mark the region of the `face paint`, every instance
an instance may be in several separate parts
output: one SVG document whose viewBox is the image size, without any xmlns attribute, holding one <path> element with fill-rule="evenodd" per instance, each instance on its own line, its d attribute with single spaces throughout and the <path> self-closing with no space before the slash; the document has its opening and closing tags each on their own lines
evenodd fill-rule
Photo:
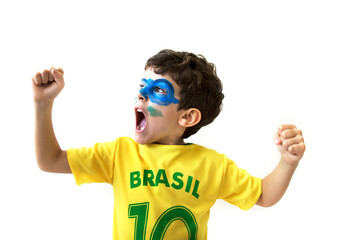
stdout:
<svg viewBox="0 0 360 240">
<path fill-rule="evenodd" d="M 150 106 L 146 109 L 149 111 L 150 115 L 150 116 L 155 117 L 162 117 L 162 115 L 161 111 L 160 111 L 156 109 L 151 106 Z"/>
<path fill-rule="evenodd" d="M 143 97 L 151 99 L 150 100 L 150 101 L 159 105 L 164 106 L 170 105 L 172 103 L 176 104 L 179 103 L 179 100 L 175 98 L 174 94 L 174 90 L 173 86 L 168 80 L 164 79 L 156 79 L 158 80 L 147 79 L 143 78 L 142 81 L 141 86 L 142 88 L 138 91 L 141 93 Z"/>
</svg>

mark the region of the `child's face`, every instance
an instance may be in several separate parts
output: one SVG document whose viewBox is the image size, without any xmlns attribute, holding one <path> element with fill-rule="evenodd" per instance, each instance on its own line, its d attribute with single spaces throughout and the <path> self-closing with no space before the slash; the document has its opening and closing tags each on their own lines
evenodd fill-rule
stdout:
<svg viewBox="0 0 360 240">
<path fill-rule="evenodd" d="M 179 120 L 184 112 L 183 110 L 177 111 L 180 95 L 180 88 L 170 76 L 166 75 L 161 75 L 154 73 L 153 69 L 151 68 L 145 71 L 143 79 L 140 82 L 140 89 L 137 95 L 137 100 L 135 104 L 135 117 L 136 121 L 135 130 L 135 139 L 138 143 L 143 144 L 154 143 L 170 145 L 175 144 L 182 144 L 184 143 L 181 137 L 185 130 L 186 129 L 179 124 Z"/>
</svg>

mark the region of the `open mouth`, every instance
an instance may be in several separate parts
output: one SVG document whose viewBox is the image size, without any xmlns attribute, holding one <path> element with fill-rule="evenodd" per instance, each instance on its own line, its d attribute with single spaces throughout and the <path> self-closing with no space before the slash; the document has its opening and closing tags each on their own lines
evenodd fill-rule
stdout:
<svg viewBox="0 0 360 240">
<path fill-rule="evenodd" d="M 146 119 L 145 115 L 141 109 L 135 109 L 136 115 L 136 131 L 139 132 L 143 132 L 145 128 L 146 124 Z"/>
</svg>

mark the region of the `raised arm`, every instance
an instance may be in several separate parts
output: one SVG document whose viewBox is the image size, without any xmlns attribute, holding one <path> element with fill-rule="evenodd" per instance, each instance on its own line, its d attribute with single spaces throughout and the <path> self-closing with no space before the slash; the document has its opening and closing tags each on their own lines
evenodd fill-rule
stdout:
<svg viewBox="0 0 360 240">
<path fill-rule="evenodd" d="M 54 132 L 52 121 L 52 109 L 54 100 L 64 87 L 63 69 L 59 68 L 59 69 L 52 68 L 49 70 L 45 70 L 41 73 L 39 72 L 32 78 L 33 84 L 34 101 L 35 109 L 35 152 L 38 165 L 40 169 L 47 172 L 64 173 L 71 173 L 67 158 L 67 152 L 61 149 Z"/>
<path fill-rule="evenodd" d="M 297 129 L 294 125 L 282 125 L 275 134 L 274 139 L 276 145 L 281 154 L 281 158 L 279 163 L 275 169 L 267 176 L 262 180 L 262 194 L 257 203 L 257 205 L 265 207 L 269 207 L 277 203 L 281 199 L 285 192 L 289 184 L 294 172 L 297 167 L 299 162 L 303 155 L 305 150 L 305 146 L 304 141 L 301 130 Z"/>
</svg>

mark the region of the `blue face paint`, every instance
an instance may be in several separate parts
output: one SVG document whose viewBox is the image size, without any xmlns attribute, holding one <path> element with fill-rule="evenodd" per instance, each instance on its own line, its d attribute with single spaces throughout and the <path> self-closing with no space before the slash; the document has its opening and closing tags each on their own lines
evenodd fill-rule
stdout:
<svg viewBox="0 0 360 240">
<path fill-rule="evenodd" d="M 142 96 L 150 99 L 150 101 L 159 105 L 164 106 L 170 105 L 171 103 L 178 104 L 179 100 L 175 98 L 174 94 L 174 90 L 173 86 L 168 80 L 164 79 L 156 79 L 158 80 L 147 79 L 143 78 L 142 80 L 141 87 L 142 87 L 139 91 Z"/>
</svg>

